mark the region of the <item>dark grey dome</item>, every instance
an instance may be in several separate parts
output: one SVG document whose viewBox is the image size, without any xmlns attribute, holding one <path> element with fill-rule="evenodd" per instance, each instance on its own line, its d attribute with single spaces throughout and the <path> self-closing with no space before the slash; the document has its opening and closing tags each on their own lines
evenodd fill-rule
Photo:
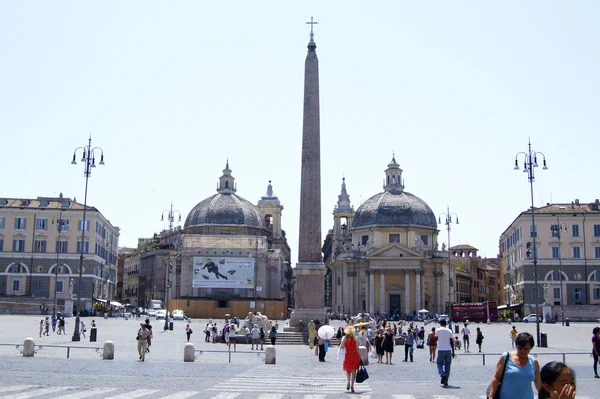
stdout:
<svg viewBox="0 0 600 399">
<path fill-rule="evenodd" d="M 198 203 L 190 212 L 187 217 L 184 228 L 188 228 L 210 226 L 234 226 L 264 229 L 265 227 L 261 215 L 255 207 L 255 206 L 245 199 L 233 193 L 228 193 L 222 192 L 214 195 Z"/>
<path fill-rule="evenodd" d="M 416 196 L 407 192 L 399 190 L 391 190 L 377 194 L 365 201 L 358 209 L 355 214 L 352 227 L 355 229 L 362 228 L 388 226 L 419 226 L 437 229 L 437 225 L 435 216 L 430 207 L 422 200 Z"/>
</svg>

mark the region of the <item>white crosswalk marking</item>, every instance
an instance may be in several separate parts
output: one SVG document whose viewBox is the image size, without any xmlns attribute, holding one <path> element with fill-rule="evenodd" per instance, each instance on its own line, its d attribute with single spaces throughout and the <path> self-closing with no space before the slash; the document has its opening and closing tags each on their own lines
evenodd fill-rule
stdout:
<svg viewBox="0 0 600 399">
<path fill-rule="evenodd" d="M 11 392 L 23 390 L 34 387 L 34 385 L 18 385 L 14 386 L 4 387 L 0 388 L 0 393 L 7 392 Z"/>
<path fill-rule="evenodd" d="M 281 399 L 283 396 L 283 394 L 261 394 L 258 399 Z"/>
<path fill-rule="evenodd" d="M 304 399 L 325 399 L 325 395 L 304 395 Z"/>
<path fill-rule="evenodd" d="M 415 396 L 411 395 L 392 395 L 392 399 L 416 399 Z"/>
<path fill-rule="evenodd" d="M 160 391 L 156 390 L 142 389 L 140 389 L 132 391 L 117 396 L 109 397 L 104 398 L 107 399 L 125 399 L 136 398 L 152 394 Z"/>
<path fill-rule="evenodd" d="M 199 393 L 198 391 L 180 391 L 170 395 L 162 397 L 161 399 L 186 399 Z"/>
<path fill-rule="evenodd" d="M 103 394 L 117 390 L 117 388 L 98 388 L 94 389 L 84 390 L 83 391 L 56 397 L 56 399 L 81 399 L 98 395 Z"/>
<path fill-rule="evenodd" d="M 212 399 L 233 399 L 241 395 L 240 393 L 228 392 L 223 392 L 211 398 Z"/>
<path fill-rule="evenodd" d="M 66 390 L 73 389 L 73 387 L 52 387 L 54 388 L 49 388 L 37 389 L 33 391 L 26 392 L 18 394 L 11 394 L 7 396 L 13 399 L 26 399 L 34 397 L 43 395 L 50 394 Z"/>
<path fill-rule="evenodd" d="M 433 395 L 433 398 L 436 399 L 461 399 L 457 396 L 453 395 Z"/>
</svg>

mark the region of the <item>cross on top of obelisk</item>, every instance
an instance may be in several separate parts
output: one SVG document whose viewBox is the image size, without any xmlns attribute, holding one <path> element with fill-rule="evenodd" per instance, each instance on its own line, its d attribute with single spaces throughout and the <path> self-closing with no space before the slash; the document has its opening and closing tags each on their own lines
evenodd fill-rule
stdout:
<svg viewBox="0 0 600 399">
<path fill-rule="evenodd" d="M 318 24 L 319 24 L 319 22 L 315 22 L 313 21 L 313 17 L 311 17 L 311 21 L 309 22 L 305 22 L 305 24 L 307 24 L 311 25 L 311 30 L 310 34 L 311 40 L 314 36 L 313 27 L 313 25 Z"/>
</svg>

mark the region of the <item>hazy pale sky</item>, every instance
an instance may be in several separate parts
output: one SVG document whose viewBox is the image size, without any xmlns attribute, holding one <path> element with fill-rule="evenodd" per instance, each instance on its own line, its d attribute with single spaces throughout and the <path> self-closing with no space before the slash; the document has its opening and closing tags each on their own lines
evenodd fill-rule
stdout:
<svg viewBox="0 0 600 399">
<path fill-rule="evenodd" d="M 499 234 L 531 203 L 526 173 L 512 170 L 516 153 L 527 150 L 528 137 L 536 150 L 546 154 L 549 170 L 537 170 L 534 194 L 536 207 L 549 202 L 593 201 L 600 193 L 596 179 L 600 94 L 599 7 L 596 1 L 414 2 L 390 1 L 217 2 L 199 1 L 158 2 L 4 1 L 0 3 L 0 135 L 1 197 L 24 198 L 64 195 L 84 202 L 83 164 L 70 165 L 74 148 L 85 145 L 89 134 L 104 151 L 106 166 L 95 168 L 89 182 L 88 201 L 121 230 L 120 246 L 135 246 L 138 237 L 148 237 L 168 226 L 159 220 L 172 201 L 184 220 L 196 203 L 213 194 L 228 157 L 239 195 L 255 204 L 265 192 L 269 179 L 284 207 L 283 222 L 295 262 L 297 256 L 304 64 L 310 28 L 304 23 L 315 17 L 315 38 L 320 65 L 323 239 L 333 223 L 332 214 L 344 175 L 354 208 L 382 190 L 384 171 L 394 152 L 403 171 L 407 191 L 425 200 L 437 216 L 449 208 L 461 221 L 452 227 L 451 245 L 468 243 L 490 258 L 497 254 Z M 439 242 L 447 242 L 446 229 L 442 223 Z"/>
</svg>

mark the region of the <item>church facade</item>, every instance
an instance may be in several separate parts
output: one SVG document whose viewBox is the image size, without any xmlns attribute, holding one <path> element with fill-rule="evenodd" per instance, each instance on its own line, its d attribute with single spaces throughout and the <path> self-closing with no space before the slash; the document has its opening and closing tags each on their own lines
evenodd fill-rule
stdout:
<svg viewBox="0 0 600 399">
<path fill-rule="evenodd" d="M 393 157 L 385 172 L 384 191 L 369 198 L 355 211 L 351 205 L 344 178 L 334 213 L 334 226 L 323 249 L 328 267 L 326 286 L 326 299 L 333 312 L 352 313 L 364 312 L 403 316 L 426 308 L 433 314 L 446 312 L 447 302 L 456 300 L 452 297 L 456 266 L 454 258 L 448 265 L 448 251 L 438 251 L 438 231 L 436 218 L 430 207 L 418 197 L 405 191 L 402 170 Z"/>
</svg>

